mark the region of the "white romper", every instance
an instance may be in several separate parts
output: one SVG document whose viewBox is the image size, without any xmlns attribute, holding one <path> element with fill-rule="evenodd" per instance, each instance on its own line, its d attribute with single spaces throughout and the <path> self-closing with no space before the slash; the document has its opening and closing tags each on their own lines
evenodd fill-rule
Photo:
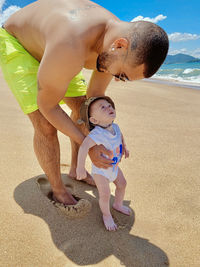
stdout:
<svg viewBox="0 0 200 267">
<path fill-rule="evenodd" d="M 102 144 L 103 145 L 104 145 L 106 149 L 112 151 L 112 156 L 109 158 L 115 161 L 114 162 L 110 168 L 106 169 L 101 168 L 97 168 L 93 163 L 92 166 L 92 175 L 94 174 L 98 174 L 102 175 L 107 178 L 110 182 L 112 182 L 117 178 L 118 170 L 118 165 L 121 159 L 122 153 L 122 138 L 120 130 L 118 125 L 113 123 L 113 128 L 115 133 L 114 135 L 107 130 L 99 126 L 95 126 L 95 128 L 90 132 L 88 136 L 98 145 Z M 107 158 L 109 157 L 105 155 L 103 155 Z"/>
</svg>

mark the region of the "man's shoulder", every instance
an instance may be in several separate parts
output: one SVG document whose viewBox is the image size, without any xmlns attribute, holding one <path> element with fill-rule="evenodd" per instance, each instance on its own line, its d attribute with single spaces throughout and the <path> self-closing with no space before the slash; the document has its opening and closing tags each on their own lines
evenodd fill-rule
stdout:
<svg viewBox="0 0 200 267">
<path fill-rule="evenodd" d="M 53 31 L 51 27 L 44 29 L 44 30 L 46 37 L 45 36 L 46 41 L 46 45 L 57 46 L 61 46 L 66 47 L 66 49 L 70 47 L 72 48 L 76 47 L 79 43 L 77 40 L 77 38 L 76 34 L 72 29 L 68 29 L 69 27 L 66 22 L 65 23 L 61 23 L 58 25 L 56 27 Z"/>
</svg>

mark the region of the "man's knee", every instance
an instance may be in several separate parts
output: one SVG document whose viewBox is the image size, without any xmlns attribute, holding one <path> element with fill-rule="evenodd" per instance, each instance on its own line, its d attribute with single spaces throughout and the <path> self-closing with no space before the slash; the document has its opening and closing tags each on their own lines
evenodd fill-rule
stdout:
<svg viewBox="0 0 200 267">
<path fill-rule="evenodd" d="M 71 114 L 71 116 L 70 117 L 75 124 L 78 129 L 85 135 L 88 135 L 89 133 L 89 131 L 85 124 L 86 123 L 81 123 L 80 125 L 78 121 L 80 120 L 80 113 L 79 111 L 77 112 L 72 111 Z"/>
<path fill-rule="evenodd" d="M 86 96 L 80 96 L 78 97 L 66 97 L 63 99 L 64 101 L 67 105 L 75 114 L 79 113 L 80 107 L 82 103 L 86 100 Z"/>
<path fill-rule="evenodd" d="M 28 115 L 33 125 L 35 132 L 35 134 L 38 134 L 43 136 L 47 138 L 51 138 L 56 136 L 57 135 L 57 131 L 55 127 L 49 123 L 45 117 L 41 114 L 39 110 L 38 110 L 34 112 L 29 114 Z"/>
<path fill-rule="evenodd" d="M 77 122 L 80 118 L 80 108 L 82 103 L 86 100 L 86 96 L 82 96 L 78 97 L 66 97 L 63 99 L 64 101 L 71 110 L 72 111 L 70 117 L 71 119 L 83 134 L 87 135 L 89 132 L 85 125 L 83 124 L 78 124 Z"/>
<path fill-rule="evenodd" d="M 39 131 L 40 135 L 41 134 L 47 138 L 51 138 L 56 136 L 57 135 L 57 131 L 55 127 L 54 127 L 47 121 L 46 121 L 41 124 L 39 126 L 36 131 Z"/>
</svg>

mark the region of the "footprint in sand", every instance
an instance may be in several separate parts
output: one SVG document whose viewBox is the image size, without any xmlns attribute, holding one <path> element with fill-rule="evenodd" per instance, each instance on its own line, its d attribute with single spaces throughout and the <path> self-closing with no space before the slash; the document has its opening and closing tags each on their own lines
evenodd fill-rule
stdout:
<svg viewBox="0 0 200 267">
<path fill-rule="evenodd" d="M 65 205 L 54 200 L 53 197 L 53 193 L 52 193 L 50 185 L 48 181 L 45 177 L 38 177 L 36 180 L 36 182 L 38 186 L 41 191 L 47 198 L 57 209 L 63 213 L 69 218 L 79 218 L 85 216 L 91 209 L 91 204 L 88 200 L 84 199 L 81 199 L 73 195 L 74 198 L 78 201 L 77 204 L 73 205 Z M 65 185 L 70 193 L 74 192 L 73 191 L 73 186 L 70 184 L 65 184 Z"/>
</svg>

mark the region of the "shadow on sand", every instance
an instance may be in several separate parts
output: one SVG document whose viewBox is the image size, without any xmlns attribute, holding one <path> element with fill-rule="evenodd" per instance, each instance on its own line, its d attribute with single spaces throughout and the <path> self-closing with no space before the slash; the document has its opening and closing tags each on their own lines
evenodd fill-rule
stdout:
<svg viewBox="0 0 200 267">
<path fill-rule="evenodd" d="M 77 219 L 68 219 L 64 214 L 60 213 L 56 207 L 51 203 L 47 196 L 50 190 L 49 185 L 44 175 L 34 177 L 25 181 L 17 186 L 14 192 L 14 198 L 18 205 L 23 209 L 25 213 L 38 216 L 44 220 L 49 227 L 53 241 L 57 248 L 63 252 L 71 261 L 78 265 L 83 265 L 96 264 L 113 254 L 122 264 L 128 267 L 132 266 L 137 267 L 152 267 L 169 266 L 168 257 L 162 250 L 145 239 L 133 235 L 129 233 L 134 223 L 135 217 L 133 210 L 131 216 L 126 216 L 112 210 L 112 214 L 116 223 L 119 227 L 119 231 L 111 232 L 106 231 L 103 225 L 102 218 L 98 203 L 98 193 L 96 188 L 83 183 L 72 180 L 63 174 L 62 178 L 64 182 L 70 189 L 75 196 L 89 200 L 92 204 L 92 210 L 85 217 Z M 131 201 L 124 201 L 125 205 L 129 205 Z M 111 204 L 115 198 L 111 195 Z"/>
</svg>

